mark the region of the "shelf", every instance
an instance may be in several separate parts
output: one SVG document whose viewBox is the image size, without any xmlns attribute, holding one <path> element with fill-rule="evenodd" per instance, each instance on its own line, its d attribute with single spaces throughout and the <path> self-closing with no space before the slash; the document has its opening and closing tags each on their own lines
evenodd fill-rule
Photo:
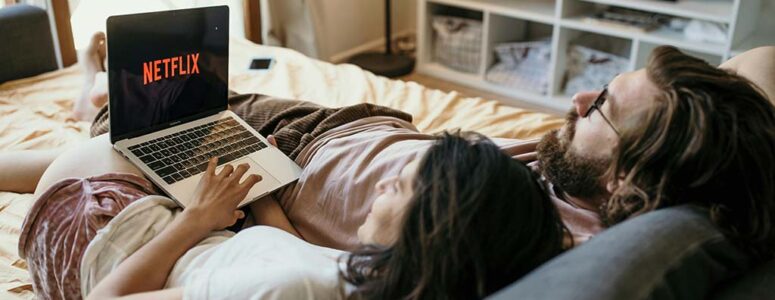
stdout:
<svg viewBox="0 0 775 300">
<path fill-rule="evenodd" d="M 679 48 L 683 48 L 703 53 L 718 55 L 724 55 L 725 51 L 725 45 L 717 43 L 690 41 L 684 37 L 683 33 L 664 28 L 648 32 L 641 32 L 634 30 L 630 30 L 613 27 L 607 27 L 589 23 L 584 21 L 584 17 L 575 17 L 561 20 L 561 25 L 568 28 L 624 38 L 640 40 L 652 43 L 673 45 Z"/>
<path fill-rule="evenodd" d="M 511 0 L 429 0 L 429 2 L 459 7 L 474 10 L 478 10 L 490 13 L 533 21 L 551 24 L 554 20 L 555 12 L 555 2 L 550 0 L 521 0 L 517 1 Z"/>
<path fill-rule="evenodd" d="M 445 66 L 437 62 L 430 62 L 422 65 L 422 69 L 424 69 L 428 74 L 432 74 L 438 77 L 446 77 L 445 79 L 461 82 L 475 82 L 484 81 L 483 77 L 482 77 L 477 74 L 473 74 L 459 71 Z"/>
<path fill-rule="evenodd" d="M 508 97 L 518 99 L 544 107 L 552 109 L 559 113 L 565 112 L 572 104 L 569 97 L 553 97 L 530 92 L 523 91 L 515 88 L 509 87 L 486 81 L 483 77 L 471 74 L 460 72 L 446 67 L 438 63 L 428 63 L 417 66 L 417 72 L 445 80 L 458 83 L 475 88 L 488 91 Z"/>
<path fill-rule="evenodd" d="M 417 72 L 459 84 L 521 100 L 563 113 L 572 106 L 571 95 L 564 94 L 567 84 L 566 75 L 572 47 L 578 45 L 628 58 L 626 70 L 633 70 L 645 65 L 652 50 L 660 45 L 671 45 L 690 55 L 703 59 L 714 65 L 742 52 L 758 46 L 775 44 L 775 17 L 775 0 L 677 0 L 673 2 L 660 0 L 418 0 L 419 6 L 418 23 L 420 27 L 417 43 Z M 547 94 L 493 82 L 487 81 L 487 72 L 498 60 L 494 49 L 499 43 L 540 40 L 551 36 L 551 56 L 547 70 L 548 82 Z M 432 59 L 434 38 L 433 29 L 429 20 L 434 14 L 451 13 L 483 21 L 480 71 L 474 74 L 453 70 Z M 618 7 L 718 23 L 727 26 L 728 38 L 725 42 L 703 42 L 690 40 L 681 30 L 674 30 L 664 27 L 645 33 L 636 29 L 587 21 L 586 16 L 600 10 L 603 6 Z M 577 89 L 580 84 L 574 84 L 572 90 Z M 622 62 L 617 62 L 617 69 L 621 66 Z"/>
<path fill-rule="evenodd" d="M 775 35 L 773 32 L 769 32 L 765 30 L 760 30 L 755 32 L 740 43 L 731 50 L 730 56 L 735 56 L 740 54 L 748 50 L 759 47 L 764 46 L 770 46 L 775 45 Z"/>
<path fill-rule="evenodd" d="M 730 23 L 733 9 L 733 1 L 727 0 L 679 0 L 676 2 L 672 2 L 656 0 L 583 0 L 581 1 L 633 9 L 681 17 L 724 23 Z"/>
<path fill-rule="evenodd" d="M 762 16 L 772 16 L 775 12 L 775 2 L 774 0 L 769 8 L 763 8 L 761 15 L 752 33 L 741 41 L 733 46 L 729 57 L 738 55 L 748 50 L 763 46 L 770 46 L 775 45 L 775 18 L 766 18 Z"/>
<path fill-rule="evenodd" d="M 633 65 L 635 69 L 639 69 L 645 67 L 652 50 L 659 46 L 658 44 L 650 43 L 646 42 L 642 42 L 638 50 L 637 55 L 634 59 L 634 63 Z M 699 52 L 683 49 L 680 50 L 687 54 L 703 60 L 714 66 L 718 66 L 722 63 L 723 57 L 722 55 L 718 55 L 702 53 L 697 53 Z"/>
</svg>

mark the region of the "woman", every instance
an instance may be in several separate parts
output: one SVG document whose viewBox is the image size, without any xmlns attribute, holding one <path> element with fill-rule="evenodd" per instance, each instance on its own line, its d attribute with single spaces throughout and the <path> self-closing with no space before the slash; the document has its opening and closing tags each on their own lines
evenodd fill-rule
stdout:
<svg viewBox="0 0 775 300">
<path fill-rule="evenodd" d="M 376 188 L 379 194 L 358 234 L 363 246 L 351 253 L 311 245 L 298 237 L 282 214 L 276 215 L 271 226 L 253 226 L 234 235 L 215 231 L 227 227 L 243 216 L 236 208 L 252 185 L 261 179 L 254 177 L 242 178 L 248 166 L 225 166 L 218 173 L 213 159 L 198 187 L 191 205 L 181 212 L 172 210 L 161 231 L 124 257 L 104 255 L 122 239 L 107 241 L 123 232 L 147 232 L 133 221 L 147 220 L 140 208 L 163 197 L 145 197 L 129 205 L 116 216 L 106 216 L 101 222 L 104 227 L 89 245 L 81 274 L 98 274 L 99 269 L 111 269 L 107 277 L 94 279 L 97 285 L 81 284 L 90 299 L 132 298 L 146 299 L 219 296 L 225 298 L 333 298 L 358 297 L 386 299 L 405 298 L 481 298 L 512 282 L 561 251 L 564 228 L 553 203 L 548 199 L 533 173 L 521 163 L 502 153 L 498 147 L 482 136 L 475 134 L 454 135 L 446 134 L 439 138 L 420 160 L 415 160 L 403 167 L 399 175 L 379 182 Z M 45 289 L 44 278 L 35 278 L 40 297 L 68 297 Z M 36 256 L 27 257 L 31 269 L 41 266 Z M 88 252 L 102 255 L 97 260 Z M 159 208 L 152 203 L 145 208 Z M 88 170 L 92 173 L 106 170 Z"/>
</svg>

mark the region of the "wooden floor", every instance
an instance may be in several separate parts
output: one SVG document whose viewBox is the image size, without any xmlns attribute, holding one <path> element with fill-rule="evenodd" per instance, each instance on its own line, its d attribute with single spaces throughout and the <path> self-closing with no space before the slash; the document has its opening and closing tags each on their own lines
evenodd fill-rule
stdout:
<svg viewBox="0 0 775 300">
<path fill-rule="evenodd" d="M 468 87 L 433 77 L 414 72 L 410 74 L 396 79 L 407 81 L 413 81 L 433 89 L 441 90 L 446 92 L 455 91 L 465 96 L 472 97 L 479 97 L 489 99 L 499 100 L 508 105 L 519 107 L 556 115 L 559 116 L 563 116 L 564 112 L 559 111 L 549 108 L 542 107 L 526 101 L 497 94 Z"/>
</svg>

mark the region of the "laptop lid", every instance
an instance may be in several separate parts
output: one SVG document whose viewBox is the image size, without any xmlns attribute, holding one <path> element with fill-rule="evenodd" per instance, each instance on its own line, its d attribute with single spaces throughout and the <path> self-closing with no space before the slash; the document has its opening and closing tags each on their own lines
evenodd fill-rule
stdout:
<svg viewBox="0 0 775 300">
<path fill-rule="evenodd" d="M 228 21 L 229 12 L 227 6 L 218 6 L 127 15 L 112 16 L 107 19 L 107 46 L 111 143 L 135 137 L 227 110 L 228 82 Z"/>
</svg>

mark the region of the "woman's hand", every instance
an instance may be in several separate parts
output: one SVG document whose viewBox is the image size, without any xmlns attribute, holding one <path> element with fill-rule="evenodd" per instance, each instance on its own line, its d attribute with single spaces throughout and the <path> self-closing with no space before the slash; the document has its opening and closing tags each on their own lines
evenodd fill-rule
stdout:
<svg viewBox="0 0 775 300">
<path fill-rule="evenodd" d="M 272 135 L 268 135 L 267 138 L 268 143 L 273 146 L 276 147 L 277 147 L 277 143 L 275 137 Z"/>
<path fill-rule="evenodd" d="M 193 219 L 193 221 L 202 225 L 208 230 L 219 230 L 232 225 L 239 219 L 244 218 L 244 213 L 236 208 L 252 187 L 262 179 L 259 175 L 251 174 L 242 183 L 240 180 L 249 168 L 249 164 L 240 164 L 236 168 L 231 165 L 227 164 L 216 175 L 217 158 L 212 158 L 209 162 L 208 166 L 194 193 L 193 199 L 185 209 L 183 215 Z"/>
</svg>

